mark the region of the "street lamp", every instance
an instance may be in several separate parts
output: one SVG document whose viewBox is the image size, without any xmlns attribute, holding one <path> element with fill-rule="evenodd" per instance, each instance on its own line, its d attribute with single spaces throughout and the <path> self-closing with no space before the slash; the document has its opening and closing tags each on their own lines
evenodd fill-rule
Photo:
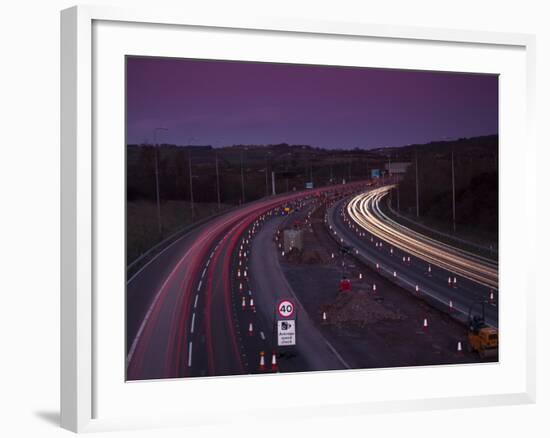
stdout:
<svg viewBox="0 0 550 438">
<path fill-rule="evenodd" d="M 159 181 L 159 169 L 158 148 L 159 146 L 157 142 L 157 131 L 169 131 L 165 128 L 158 127 L 154 129 L 154 133 L 155 155 L 155 170 L 156 192 L 157 215 L 158 221 L 159 234 L 162 238 L 162 223 L 160 205 Z"/>
<path fill-rule="evenodd" d="M 188 148 L 188 158 L 189 176 L 190 186 L 189 184 L 190 192 L 191 213 L 191 217 L 192 221 L 194 220 L 195 216 L 194 199 L 193 192 L 193 179 L 191 161 L 191 146 L 190 144 L 197 138 L 191 137 L 190 136 L 188 143 L 189 143 Z"/>
</svg>

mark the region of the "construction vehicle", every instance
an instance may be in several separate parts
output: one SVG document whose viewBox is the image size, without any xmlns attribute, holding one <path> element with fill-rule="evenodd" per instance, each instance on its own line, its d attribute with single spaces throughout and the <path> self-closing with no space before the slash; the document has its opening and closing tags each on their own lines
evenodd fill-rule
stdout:
<svg viewBox="0 0 550 438">
<path fill-rule="evenodd" d="M 468 317 L 469 324 L 468 333 L 468 350 L 477 352 L 482 359 L 494 357 L 498 356 L 498 330 L 485 322 L 485 301 L 481 301 L 481 315 L 472 315 L 473 302 L 470 307 Z"/>
</svg>

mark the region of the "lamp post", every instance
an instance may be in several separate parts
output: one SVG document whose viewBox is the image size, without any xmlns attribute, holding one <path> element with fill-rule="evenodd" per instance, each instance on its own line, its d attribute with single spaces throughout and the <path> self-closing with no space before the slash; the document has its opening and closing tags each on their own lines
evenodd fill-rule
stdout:
<svg viewBox="0 0 550 438">
<path fill-rule="evenodd" d="M 188 157 L 189 179 L 190 196 L 191 210 L 191 217 L 192 221 L 194 220 L 195 216 L 194 199 L 193 192 L 193 179 L 191 161 L 191 145 L 189 144 L 188 147 Z M 193 137 L 190 137 L 188 142 L 191 143 L 195 140 L 197 140 Z"/>
<path fill-rule="evenodd" d="M 215 163 L 216 173 L 217 193 L 217 198 L 218 210 L 221 210 L 221 203 L 220 186 L 219 173 L 218 156 L 218 152 L 216 149 L 215 154 Z"/>
<path fill-rule="evenodd" d="M 159 167 L 158 148 L 159 146 L 157 142 L 157 131 L 169 131 L 165 128 L 158 127 L 154 129 L 154 133 L 155 155 L 155 176 L 156 194 L 157 214 L 159 234 L 162 238 L 162 223 L 160 205 L 160 201 L 159 178 Z"/>
<path fill-rule="evenodd" d="M 241 203 L 244 204 L 245 202 L 245 193 L 244 176 L 244 172 L 243 153 L 243 149 L 241 149 L 240 157 L 241 171 Z"/>
<path fill-rule="evenodd" d="M 452 212 L 453 228 L 453 232 L 457 233 L 456 232 L 456 209 L 455 188 L 455 176 L 454 155 L 454 145 L 451 151 L 451 164 L 452 170 L 451 168 L 452 180 Z"/>
</svg>

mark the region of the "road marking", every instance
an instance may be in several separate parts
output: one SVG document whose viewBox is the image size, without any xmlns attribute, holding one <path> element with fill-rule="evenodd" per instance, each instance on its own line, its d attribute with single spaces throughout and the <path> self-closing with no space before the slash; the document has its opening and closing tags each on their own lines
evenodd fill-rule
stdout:
<svg viewBox="0 0 550 438">
<path fill-rule="evenodd" d="M 208 267 L 210 263 L 212 257 L 210 256 L 211 257 L 207 260 L 206 265 L 206 267 Z"/>
<path fill-rule="evenodd" d="M 190 341 L 189 344 L 188 364 L 188 367 L 191 367 L 192 363 L 192 341 Z"/>
<path fill-rule="evenodd" d="M 202 278 L 199 282 L 197 289 L 197 291 L 200 291 L 202 284 Z"/>
<path fill-rule="evenodd" d="M 196 294 L 194 302 L 194 308 L 196 309 L 199 296 L 200 295 Z"/>
<path fill-rule="evenodd" d="M 262 340 L 265 340 L 266 339 L 263 331 L 260 331 L 260 336 Z"/>
<path fill-rule="evenodd" d="M 206 269 L 205 267 L 202 273 L 201 278 L 205 278 L 204 277 L 206 273 Z"/>
<path fill-rule="evenodd" d="M 195 317 L 195 313 L 193 313 L 192 316 L 191 326 L 190 331 L 193 335 L 194 332 Z"/>
</svg>

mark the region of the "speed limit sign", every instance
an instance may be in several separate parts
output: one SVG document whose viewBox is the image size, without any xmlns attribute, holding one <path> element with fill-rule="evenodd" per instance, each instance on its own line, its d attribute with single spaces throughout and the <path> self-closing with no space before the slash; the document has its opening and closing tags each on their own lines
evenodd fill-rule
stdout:
<svg viewBox="0 0 550 438">
<path fill-rule="evenodd" d="M 280 317 L 283 318 L 289 318 L 293 316 L 295 311 L 295 307 L 293 302 L 287 299 L 284 299 L 279 302 L 277 306 L 277 311 Z"/>
</svg>

